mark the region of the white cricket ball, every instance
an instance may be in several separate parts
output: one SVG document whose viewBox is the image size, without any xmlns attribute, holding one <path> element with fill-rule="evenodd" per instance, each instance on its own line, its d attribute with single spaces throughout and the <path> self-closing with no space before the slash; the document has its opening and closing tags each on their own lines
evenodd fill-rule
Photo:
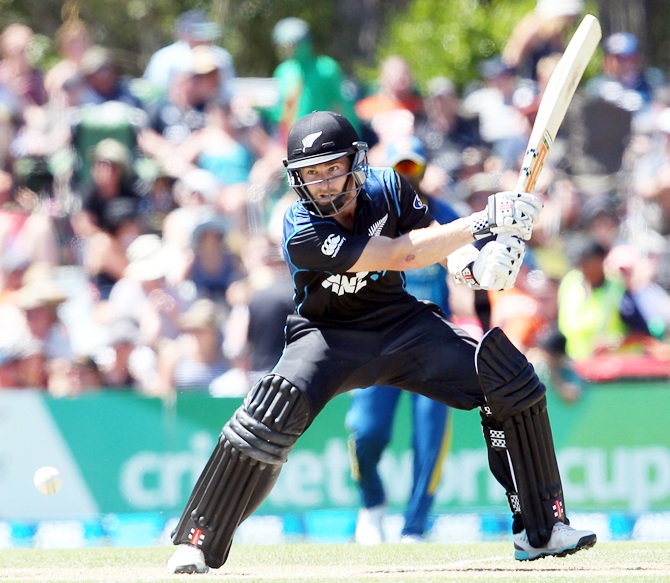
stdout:
<svg viewBox="0 0 670 583">
<path fill-rule="evenodd" d="M 62 487 L 62 478 L 58 469 L 51 466 L 45 466 L 40 468 L 35 472 L 33 480 L 36 488 L 40 493 L 47 495 L 55 494 Z"/>
</svg>

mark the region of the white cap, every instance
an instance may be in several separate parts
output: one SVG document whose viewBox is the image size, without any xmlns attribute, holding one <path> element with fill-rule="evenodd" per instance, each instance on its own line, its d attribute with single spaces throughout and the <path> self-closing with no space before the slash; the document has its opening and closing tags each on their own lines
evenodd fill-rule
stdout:
<svg viewBox="0 0 670 583">
<path fill-rule="evenodd" d="M 581 14 L 584 9 L 584 0 L 537 0 L 535 12 L 545 18 L 552 18 L 564 16 L 573 16 Z"/>
</svg>

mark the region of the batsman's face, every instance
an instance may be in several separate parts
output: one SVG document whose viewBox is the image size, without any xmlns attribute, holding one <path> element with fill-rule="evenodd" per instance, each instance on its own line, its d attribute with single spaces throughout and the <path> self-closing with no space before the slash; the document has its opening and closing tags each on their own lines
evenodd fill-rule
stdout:
<svg viewBox="0 0 670 583">
<path fill-rule="evenodd" d="M 303 168 L 300 172 L 303 182 L 317 205 L 328 205 L 333 204 L 340 208 L 356 196 L 356 189 L 347 189 L 347 183 L 351 177 L 350 170 L 351 163 L 349 158 L 345 156 L 336 160 Z"/>
</svg>

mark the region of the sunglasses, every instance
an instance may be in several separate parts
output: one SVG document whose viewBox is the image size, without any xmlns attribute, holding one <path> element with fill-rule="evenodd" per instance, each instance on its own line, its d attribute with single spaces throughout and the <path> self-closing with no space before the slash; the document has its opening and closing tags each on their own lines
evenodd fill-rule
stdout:
<svg viewBox="0 0 670 583">
<path fill-rule="evenodd" d="M 402 160 L 395 164 L 393 167 L 398 173 L 404 176 L 412 178 L 421 176 L 424 172 L 426 167 L 425 164 L 420 164 L 414 161 L 410 160 Z"/>
</svg>

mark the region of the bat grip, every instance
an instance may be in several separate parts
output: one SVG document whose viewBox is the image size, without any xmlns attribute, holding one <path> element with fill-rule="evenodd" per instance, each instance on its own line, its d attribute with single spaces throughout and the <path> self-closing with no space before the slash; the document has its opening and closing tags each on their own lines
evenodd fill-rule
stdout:
<svg viewBox="0 0 670 583">
<path fill-rule="evenodd" d="M 494 276 L 490 269 L 487 265 L 481 279 L 480 284 L 482 288 L 487 290 L 490 289 L 494 282 Z M 495 240 L 500 242 L 505 243 L 511 239 L 514 235 L 498 235 Z"/>
</svg>

